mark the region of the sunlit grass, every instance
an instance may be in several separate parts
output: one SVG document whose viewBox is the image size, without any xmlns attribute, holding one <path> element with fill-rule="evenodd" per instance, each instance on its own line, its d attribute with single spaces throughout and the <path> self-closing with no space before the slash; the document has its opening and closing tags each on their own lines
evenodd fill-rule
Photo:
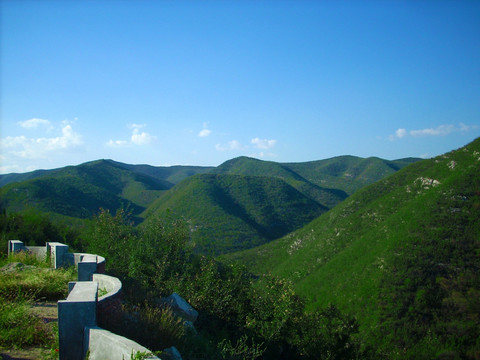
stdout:
<svg viewBox="0 0 480 360">
<path fill-rule="evenodd" d="M 52 270 L 48 268 L 48 264 L 44 261 L 37 259 L 33 256 L 25 253 L 20 253 L 0 260 L 0 282 L 0 347 L 9 348 L 22 348 L 35 345 L 46 346 L 54 344 L 56 340 L 56 328 L 51 324 L 47 324 L 40 317 L 33 315 L 32 306 L 34 302 L 45 300 L 56 300 L 64 298 L 68 292 L 68 282 L 74 280 L 76 275 L 74 268 Z M 11 271 L 5 271 L 5 265 L 11 263 L 20 263 Z"/>
</svg>

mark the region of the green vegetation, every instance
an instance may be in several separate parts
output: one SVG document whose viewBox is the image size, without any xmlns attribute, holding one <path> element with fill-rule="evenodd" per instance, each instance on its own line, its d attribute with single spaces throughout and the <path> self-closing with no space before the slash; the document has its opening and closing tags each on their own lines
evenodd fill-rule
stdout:
<svg viewBox="0 0 480 360">
<path fill-rule="evenodd" d="M 0 175 L 0 207 L 10 214 L 27 212 L 48 214 L 51 221 L 67 223 L 71 229 L 85 228 L 88 219 L 99 213 L 100 208 L 114 212 L 122 208 L 129 214 L 136 225 L 149 216 L 155 216 L 157 209 L 161 212 L 168 208 L 191 223 L 192 239 L 197 244 L 197 251 L 210 254 L 218 254 L 250 248 L 273 240 L 301 227 L 322 213 L 338 204 L 359 187 L 373 182 L 397 170 L 412 160 L 387 161 L 375 158 L 340 157 L 316 162 L 284 164 L 241 157 L 226 162 L 217 168 L 186 166 L 158 167 L 146 165 L 130 165 L 108 160 L 101 160 L 54 170 L 41 170 L 30 173 Z M 75 243 L 75 248 L 81 249 L 82 243 Z M 69 244 L 78 240 L 66 239 Z M 207 177 L 206 173 L 220 175 Z"/>
<path fill-rule="evenodd" d="M 389 161 L 377 158 L 362 158 L 351 156 L 340 156 L 323 160 L 299 163 L 279 163 L 268 161 L 263 161 L 246 157 L 241 157 L 230 160 L 211 171 L 220 174 L 259 176 L 268 176 L 282 179 L 301 191 L 298 187 L 317 189 L 317 195 L 312 198 L 330 208 L 345 199 L 346 195 L 350 195 L 362 187 L 373 183 L 397 171 L 407 165 L 420 160 L 416 158 L 402 159 L 393 161 Z"/>
<path fill-rule="evenodd" d="M 185 358 L 233 359 L 324 358 L 334 359 L 369 358 L 406 359 L 429 358 L 475 359 L 480 357 L 480 221 L 480 138 L 463 148 L 430 160 L 407 159 L 390 162 L 375 158 L 364 159 L 343 157 L 302 164 L 283 164 L 240 158 L 225 163 L 212 173 L 190 176 L 159 196 L 142 215 L 145 220 L 137 227 L 140 206 L 144 209 L 150 200 L 136 200 L 137 208 L 119 206 L 100 211 L 80 235 L 73 239 L 87 251 L 106 256 L 108 272 L 121 278 L 125 292 L 125 316 L 104 326 L 127 336 L 156 351 L 175 345 Z M 158 298 L 170 295 L 175 290 L 201 313 L 195 325 L 199 333 L 191 332 L 175 315 L 158 305 Z M 15 229 L 16 213 L 2 214 L 3 234 L 21 233 L 22 224 L 32 224 L 32 231 L 42 237 L 49 232 L 67 238 L 64 231 L 33 215 L 33 210 Z M 141 181 L 125 184 L 111 178 L 110 189 L 116 188 L 122 199 L 135 199 Z M 328 211 L 333 198 L 322 204 L 316 194 L 352 195 Z M 204 253 L 218 254 L 254 246 L 249 250 L 223 255 L 214 260 Z M 357 191 L 363 184 L 372 184 Z M 117 171 L 131 171 L 123 167 Z"/>
<path fill-rule="evenodd" d="M 89 251 L 107 257 L 107 270 L 122 279 L 124 286 L 127 316 L 101 326 L 128 337 L 155 351 L 174 345 L 178 348 L 184 358 L 215 359 L 256 358 L 260 356 L 265 359 L 292 358 L 316 359 L 321 358 L 349 358 L 367 356 L 360 351 L 360 346 L 353 337 L 358 328 L 355 319 L 345 315 L 332 306 L 319 311 L 305 312 L 305 302 L 296 295 L 290 282 L 264 275 L 266 286 L 258 287 L 256 282 L 241 266 L 225 266 L 207 257 L 194 254 L 188 242 L 189 230 L 185 223 L 166 215 L 155 219 L 151 218 L 140 228 L 132 228 L 121 211 L 114 216 L 103 210 L 96 218 L 89 243 Z M 200 314 L 195 326 L 199 333 L 192 332 L 169 311 L 158 307 L 158 297 L 170 295 L 174 291 L 182 295 Z M 320 349 L 324 349 L 323 355 L 316 352 Z"/>
<path fill-rule="evenodd" d="M 42 319 L 32 314 L 32 306 L 34 301 L 55 300 L 63 299 L 68 291 L 68 282 L 74 280 L 76 274 L 74 268 L 55 271 L 50 270 L 47 263 L 25 253 L 19 253 L 7 258 L 3 258 L 0 263 L 0 348 L 20 348 L 37 345 L 47 347 L 54 347 L 57 340 L 57 331 L 56 326 L 44 323 Z"/>
<path fill-rule="evenodd" d="M 115 211 L 120 208 L 127 209 L 135 215 L 140 213 L 151 201 L 168 188 L 163 182 L 141 174 L 137 174 L 115 165 L 107 161 L 101 160 L 72 167 L 67 167 L 30 180 L 19 183 L 12 183 L 5 186 L 0 189 L 1 206 L 11 212 L 22 211 L 29 207 L 44 212 L 49 212 L 83 219 L 90 218 L 97 213 L 100 207 Z"/>
<path fill-rule="evenodd" d="M 15 212 L 7 213 L 4 209 L 0 214 L 0 254 L 6 255 L 8 246 L 8 240 L 19 240 L 28 246 L 42 246 L 47 242 L 60 242 L 65 243 L 80 251 L 84 249 L 82 242 L 81 235 L 87 224 L 83 221 L 76 219 L 59 218 L 50 214 L 39 212 L 31 208 L 21 212 Z"/>
<path fill-rule="evenodd" d="M 428 354 L 450 354 L 464 358 L 474 358 L 478 355 L 479 343 L 478 292 L 480 288 L 478 275 L 480 226 L 480 138 L 465 147 L 439 157 L 410 165 L 395 174 L 359 191 L 342 203 L 303 228 L 264 246 L 228 256 L 222 259 L 240 261 L 257 274 L 268 272 L 291 280 L 299 294 L 306 297 L 309 309 L 321 308 L 335 303 L 341 311 L 357 316 L 361 338 L 388 358 L 409 358 L 422 357 Z"/>
<path fill-rule="evenodd" d="M 192 230 L 191 237 L 198 252 L 217 254 L 256 246 L 279 237 L 311 221 L 327 209 L 319 205 L 280 179 L 263 177 L 226 175 L 216 175 L 204 174 L 194 176 L 182 182 L 154 203 L 145 214 L 146 219 L 169 209 L 174 213 L 187 219 Z"/>
</svg>

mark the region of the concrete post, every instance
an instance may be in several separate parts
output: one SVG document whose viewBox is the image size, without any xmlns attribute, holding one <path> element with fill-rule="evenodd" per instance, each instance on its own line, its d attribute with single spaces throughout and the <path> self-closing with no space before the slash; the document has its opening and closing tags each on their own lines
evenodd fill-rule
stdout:
<svg viewBox="0 0 480 360">
<path fill-rule="evenodd" d="M 56 269 L 64 265 L 64 256 L 69 253 L 68 252 L 69 246 L 61 243 L 55 242 L 50 242 L 48 243 L 47 244 L 47 252 L 49 248 L 50 250 L 50 255 L 52 263 L 52 266 Z"/>
<path fill-rule="evenodd" d="M 8 245 L 8 255 L 21 251 L 25 249 L 24 244 L 22 241 L 18 240 L 9 240 Z"/>
<path fill-rule="evenodd" d="M 79 263 L 77 264 L 78 268 L 77 267 L 78 273 L 78 281 L 91 281 L 92 279 L 93 274 L 96 272 L 97 268 L 97 256 L 95 255 L 85 255 Z"/>
<path fill-rule="evenodd" d="M 86 326 L 96 326 L 96 303 L 97 299 L 98 283 L 94 282 L 77 282 L 71 291 L 66 300 L 58 301 L 58 311 L 59 351 L 59 360 L 83 360 L 86 354 L 84 354 L 84 330 Z"/>
</svg>

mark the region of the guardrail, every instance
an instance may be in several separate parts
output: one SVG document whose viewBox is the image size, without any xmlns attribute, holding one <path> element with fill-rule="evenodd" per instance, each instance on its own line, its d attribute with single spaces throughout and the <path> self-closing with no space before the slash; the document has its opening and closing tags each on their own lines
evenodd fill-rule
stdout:
<svg viewBox="0 0 480 360">
<path fill-rule="evenodd" d="M 121 310 L 121 297 L 122 283 L 118 278 L 103 274 L 105 270 L 105 258 L 94 254 L 78 253 L 68 253 L 68 245 L 51 241 L 44 247 L 25 246 L 23 242 L 16 240 L 9 240 L 8 247 L 8 254 L 20 251 L 28 251 L 42 258 L 50 258 L 52 267 L 56 268 L 68 266 L 76 266 L 78 270 L 78 281 L 69 283 L 69 294 L 67 299 L 58 301 L 59 355 L 60 360 L 84 360 L 88 353 L 88 359 L 117 360 L 128 359 L 137 353 L 151 353 L 148 349 L 129 339 L 112 333 L 97 326 L 98 321 L 118 314 Z M 98 298 L 98 289 L 103 289 L 106 293 Z M 153 355 L 145 359 L 160 359 Z"/>
</svg>

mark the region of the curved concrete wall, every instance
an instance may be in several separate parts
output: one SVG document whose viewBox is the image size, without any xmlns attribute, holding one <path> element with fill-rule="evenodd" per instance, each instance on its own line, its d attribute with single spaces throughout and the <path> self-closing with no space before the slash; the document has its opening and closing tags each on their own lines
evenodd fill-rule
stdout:
<svg viewBox="0 0 480 360">
<path fill-rule="evenodd" d="M 16 240 L 10 240 L 8 246 L 8 254 L 18 251 L 29 251 L 38 256 L 51 256 L 52 264 L 56 269 L 61 266 L 76 265 L 78 270 L 78 281 L 69 283 L 69 294 L 66 300 L 58 300 L 59 348 L 59 360 L 83 360 L 88 352 L 90 359 L 116 360 L 123 358 L 127 359 L 139 352 L 144 353 L 151 353 L 148 349 L 129 339 L 112 333 L 97 326 L 97 323 L 101 323 L 106 319 L 121 315 L 121 297 L 122 283 L 118 278 L 103 274 L 105 270 L 105 258 L 97 255 L 84 253 L 68 253 L 68 246 L 60 243 L 47 243 L 43 251 L 40 247 L 32 247 L 24 246 L 23 242 Z M 108 292 L 98 299 L 98 289 L 104 289 Z M 152 355 L 145 359 L 160 359 Z"/>
</svg>

